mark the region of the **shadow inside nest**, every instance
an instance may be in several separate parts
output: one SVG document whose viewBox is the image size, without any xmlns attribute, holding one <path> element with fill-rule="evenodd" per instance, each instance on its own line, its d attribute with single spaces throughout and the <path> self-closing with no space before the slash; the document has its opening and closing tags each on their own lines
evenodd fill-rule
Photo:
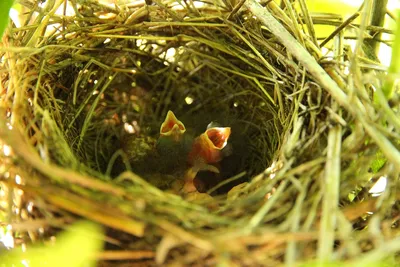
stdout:
<svg viewBox="0 0 400 267">
<path fill-rule="evenodd" d="M 186 127 L 186 134 L 193 139 L 201 134 L 211 125 L 219 127 L 231 127 L 231 132 L 226 147 L 223 152 L 227 151 L 223 159 L 216 164 L 221 172 L 217 173 L 207 170 L 198 171 L 193 183 L 201 194 L 212 190 L 212 195 L 227 193 L 232 187 L 249 180 L 254 175 L 265 169 L 269 163 L 268 159 L 263 158 L 263 147 L 258 146 L 254 141 L 265 135 L 259 127 L 255 127 L 249 120 L 249 111 L 255 107 L 238 107 L 237 100 L 233 99 L 222 104 L 217 102 L 202 106 L 200 102 L 200 108 L 193 111 L 193 105 L 199 104 L 195 100 L 187 102 L 187 98 L 178 94 L 173 96 L 170 101 L 177 104 L 167 106 L 175 112 L 177 117 Z M 164 155 L 159 155 L 156 150 L 157 142 L 160 136 L 160 127 L 165 116 L 157 116 L 145 114 L 140 114 L 137 121 L 132 119 L 132 123 L 124 123 L 124 129 L 120 131 L 121 135 L 115 138 L 115 149 L 122 154 L 112 165 L 111 177 L 115 177 L 124 171 L 129 170 L 137 174 L 160 189 L 166 190 L 170 189 L 174 181 L 183 179 L 184 172 L 190 167 L 187 161 L 187 152 L 177 151 L 169 151 Z M 266 113 L 266 120 L 273 115 Z M 160 103 L 163 99 L 158 99 L 154 102 Z M 233 177 L 231 182 L 226 181 Z M 152 97 L 153 102 L 156 97 Z"/>
</svg>

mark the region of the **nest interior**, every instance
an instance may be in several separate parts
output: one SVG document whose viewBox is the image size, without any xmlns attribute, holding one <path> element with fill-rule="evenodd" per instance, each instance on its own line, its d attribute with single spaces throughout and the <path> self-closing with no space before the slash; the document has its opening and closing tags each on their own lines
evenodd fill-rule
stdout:
<svg viewBox="0 0 400 267">
<path fill-rule="evenodd" d="M 372 261 L 395 260 L 395 252 L 400 250 L 399 231 L 398 173 L 399 169 L 397 101 L 394 95 L 389 105 L 377 83 L 384 75 L 378 62 L 363 48 L 350 49 L 343 33 L 326 38 L 324 55 L 312 27 L 319 17 L 311 17 L 307 10 L 270 1 L 262 1 L 259 7 L 255 1 L 219 1 L 212 2 L 148 1 L 114 5 L 93 1 L 71 1 L 68 6 L 75 14 L 68 17 L 55 10 L 67 10 L 67 1 L 47 1 L 43 3 L 26 1 L 21 4 L 28 10 L 22 27 L 12 26 L 3 39 L 1 89 L 2 128 L 0 134 L 2 145 L 11 147 L 13 153 L 3 156 L 1 188 L 17 201 L 2 204 L 19 208 L 7 216 L 9 223 L 45 219 L 44 230 L 17 231 L 26 240 L 46 239 L 62 225 L 82 217 L 104 225 L 113 242 L 108 242 L 106 248 L 141 251 L 131 262 L 213 265 L 217 263 L 272 266 L 317 260 L 358 262 L 363 256 Z M 232 154 L 221 163 L 223 171 L 218 179 L 204 178 L 213 197 L 188 199 L 159 189 L 155 180 L 167 180 L 166 176 L 141 172 L 140 165 L 163 164 L 144 157 L 158 136 L 159 127 L 168 110 L 172 110 L 187 128 L 198 134 L 211 122 L 232 128 Z M 265 10 L 294 40 L 276 34 L 257 11 Z M 387 188 L 377 199 L 367 191 L 383 175 L 387 180 Z M 339 21 L 334 17 L 330 22 L 359 33 L 368 30 L 365 24 Z M 325 76 L 319 74 L 315 65 L 322 66 Z M 370 43 L 372 38 L 359 39 L 358 43 Z M 391 32 L 381 27 L 374 27 L 375 31 Z M 180 179 L 170 174 L 167 179 Z M 303 49 L 296 54 L 297 45 Z M 16 190 L 24 192 L 17 197 Z M 309 57 L 315 62 L 307 64 Z"/>
</svg>

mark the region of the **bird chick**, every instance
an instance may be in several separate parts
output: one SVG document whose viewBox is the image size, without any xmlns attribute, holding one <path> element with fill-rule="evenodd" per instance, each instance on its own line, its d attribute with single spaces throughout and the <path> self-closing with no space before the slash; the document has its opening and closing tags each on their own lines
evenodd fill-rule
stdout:
<svg viewBox="0 0 400 267">
<path fill-rule="evenodd" d="M 169 110 L 165 119 L 160 128 L 160 140 L 171 140 L 175 142 L 179 142 L 182 138 L 183 134 L 187 131 L 183 123 L 177 119 L 174 113 L 170 110 Z"/>
<path fill-rule="evenodd" d="M 231 133 L 231 127 L 213 127 L 208 129 L 202 134 L 194 140 L 191 150 L 188 156 L 188 160 L 189 164 L 193 166 L 198 165 L 199 161 L 206 164 L 212 164 L 221 161 L 225 154 L 224 150 L 227 146 L 229 137 Z"/>
<path fill-rule="evenodd" d="M 188 162 L 191 167 L 188 170 L 185 175 L 185 183 L 183 189 L 183 193 L 189 193 L 197 190 L 194 184 L 194 179 L 199 171 L 209 171 L 215 173 L 219 173 L 220 171 L 217 164 L 219 162 L 226 156 L 226 150 L 224 150 L 227 146 L 229 137 L 231 133 L 231 127 L 213 127 L 208 129 L 198 137 L 194 140 L 191 151 L 188 156 Z"/>
<path fill-rule="evenodd" d="M 161 125 L 160 130 L 160 134 L 156 145 L 156 149 L 158 153 L 159 157 L 160 167 L 160 172 L 165 173 L 171 173 L 176 171 L 179 169 L 186 168 L 187 162 L 187 157 L 191 148 L 193 140 L 190 135 L 186 133 L 186 129 L 184 124 L 179 120 L 176 117 L 172 111 L 168 111 L 167 115 L 164 121 Z"/>
</svg>

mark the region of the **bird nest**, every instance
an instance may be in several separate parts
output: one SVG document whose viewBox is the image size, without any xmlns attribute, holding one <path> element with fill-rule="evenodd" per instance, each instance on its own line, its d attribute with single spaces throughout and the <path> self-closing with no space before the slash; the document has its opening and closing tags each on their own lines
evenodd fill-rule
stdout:
<svg viewBox="0 0 400 267">
<path fill-rule="evenodd" d="M 21 1 L 23 26 L 11 25 L 3 39 L 0 106 L 1 110 L 0 139 L 4 154 L 1 165 L 2 221 L 12 226 L 12 237 L 28 246 L 33 241 L 46 240 L 66 225 L 82 217 L 105 226 L 105 251 L 99 257 L 106 266 L 112 251 L 120 266 L 128 263 L 185 265 L 274 266 L 285 263 L 289 266 L 316 260 L 322 263 L 334 261 L 356 264 L 396 260 L 400 246 L 398 225 L 400 216 L 398 173 L 400 169 L 398 101 L 396 93 L 390 96 L 382 90 L 385 77 L 381 67 L 364 48 L 366 43 L 376 41 L 370 33 L 391 32 L 381 27 L 368 27 L 363 17 L 358 25 L 353 21 L 360 13 L 345 21 L 329 16 L 311 16 L 303 0 L 298 8 L 287 1 L 280 6 L 274 1 L 139 1 L 111 5 L 95 1 Z M 151 160 L 149 156 L 159 135 L 160 125 L 170 109 L 188 129 L 199 134 L 212 122 L 231 129 L 232 154 L 221 161 L 221 174 L 211 182 L 214 173 L 208 173 L 208 187 L 203 194 L 186 195 L 159 188 L 154 181 L 167 179 L 165 175 L 134 171 L 142 165 L 163 165 L 164 159 Z M 313 28 L 317 23 L 335 25 L 337 29 L 321 43 Z M 378 179 L 387 182 L 386 190 L 374 195 L 369 192 Z M 357 38 L 355 49 L 351 48 L 344 32 L 350 28 Z M 177 172 L 166 175 L 173 180 L 181 180 Z M 177 167 L 186 169 L 186 162 Z M 121 251 L 131 252 L 119 257 Z"/>
</svg>

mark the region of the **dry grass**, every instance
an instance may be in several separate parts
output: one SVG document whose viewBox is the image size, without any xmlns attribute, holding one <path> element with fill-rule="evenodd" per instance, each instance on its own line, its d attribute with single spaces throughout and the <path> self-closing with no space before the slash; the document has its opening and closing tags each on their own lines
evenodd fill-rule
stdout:
<svg viewBox="0 0 400 267">
<path fill-rule="evenodd" d="M 303 0 L 299 9 L 289 4 L 283 9 L 273 1 L 261 1 L 265 8 L 253 1 L 207 1 L 199 8 L 191 1 L 153 1 L 151 6 L 138 1 L 133 4 L 103 5 L 93 1 L 68 1 L 77 13 L 76 17 L 59 15 L 56 10 L 66 6 L 67 1 L 59 0 L 40 8 L 34 1 L 21 1 L 28 10 L 22 28 L 11 27 L 3 40 L 0 106 L 1 110 L 0 144 L 10 146 L 13 152 L 1 162 L 1 188 L 4 198 L 0 212 L 2 220 L 19 227 L 14 233 L 33 241 L 48 237 L 54 230 L 82 216 L 109 227 L 106 239 L 108 249 L 99 258 L 152 264 L 148 261 L 169 264 L 189 265 L 274 266 L 281 264 L 293 265 L 316 260 L 320 262 L 340 261 L 361 266 L 366 263 L 394 260 L 400 250 L 399 229 L 399 172 L 400 168 L 398 102 L 396 93 L 390 101 L 386 99 L 379 86 L 385 79 L 383 69 L 363 46 L 370 37 L 365 14 L 357 24 L 352 22 L 360 13 L 343 22 L 310 14 Z M 190 201 L 156 187 L 124 166 L 129 171 L 114 175 L 116 165 L 125 155 L 121 149 L 127 129 L 134 129 L 143 137 L 156 138 L 159 124 L 170 108 L 191 127 L 204 127 L 204 123 L 214 119 L 238 129 L 234 148 L 239 164 L 229 173 L 233 180 L 249 182 L 213 199 Z M 339 30 L 324 39 L 330 55 L 324 58 L 313 23 L 338 25 Z M 387 177 L 388 187 L 377 199 L 367 192 L 381 175 Z M 357 38 L 355 49 L 349 49 L 346 32 L 351 28 Z M 391 32 L 381 27 L 374 27 L 374 32 Z M 363 8 L 371 11 L 367 0 Z M 34 209 L 26 209 L 32 201 Z M 121 248 L 132 252 L 121 253 Z"/>
</svg>

